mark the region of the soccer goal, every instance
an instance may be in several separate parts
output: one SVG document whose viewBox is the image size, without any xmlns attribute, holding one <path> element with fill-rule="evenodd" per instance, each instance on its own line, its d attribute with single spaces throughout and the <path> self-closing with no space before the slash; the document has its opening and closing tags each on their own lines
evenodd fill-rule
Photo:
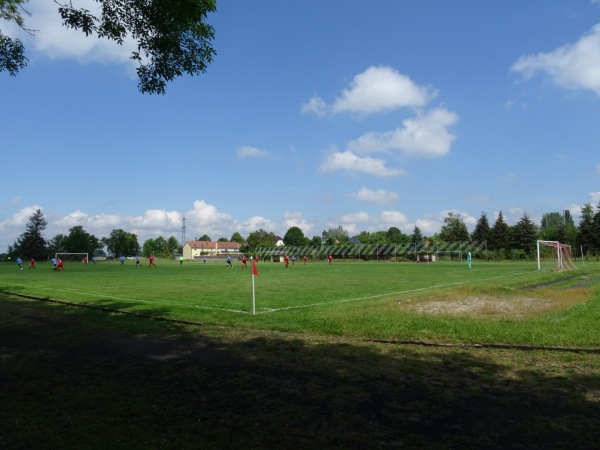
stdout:
<svg viewBox="0 0 600 450">
<path fill-rule="evenodd" d="M 575 269 L 570 245 L 560 243 L 559 241 L 549 241 L 537 240 L 537 256 L 538 270 L 553 270 L 562 271 Z"/>
<path fill-rule="evenodd" d="M 455 262 L 462 262 L 462 251 L 458 250 L 454 250 L 450 251 L 434 251 L 434 262 L 442 262 L 446 261 Z"/>
<path fill-rule="evenodd" d="M 85 260 L 88 260 L 88 253 L 73 253 L 67 252 L 65 253 L 56 253 L 55 256 L 56 259 L 60 259 L 59 258 L 63 261 L 74 261 L 81 262 Z"/>
</svg>

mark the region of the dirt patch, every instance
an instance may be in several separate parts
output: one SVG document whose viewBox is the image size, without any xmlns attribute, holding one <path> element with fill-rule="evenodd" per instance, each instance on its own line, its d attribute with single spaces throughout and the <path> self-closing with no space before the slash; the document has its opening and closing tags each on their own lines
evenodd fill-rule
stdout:
<svg viewBox="0 0 600 450">
<path fill-rule="evenodd" d="M 515 318 L 520 318 L 531 317 L 539 314 L 548 312 L 560 306 L 560 301 L 556 300 L 530 297 L 498 298 L 487 296 L 470 296 L 465 298 L 455 299 L 434 299 L 408 303 L 399 303 L 399 309 L 424 314 L 480 317 Z"/>
</svg>

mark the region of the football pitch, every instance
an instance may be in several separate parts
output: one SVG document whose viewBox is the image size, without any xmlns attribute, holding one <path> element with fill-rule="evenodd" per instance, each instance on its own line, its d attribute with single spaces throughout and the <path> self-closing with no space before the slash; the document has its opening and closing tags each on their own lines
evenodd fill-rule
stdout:
<svg viewBox="0 0 600 450">
<path fill-rule="evenodd" d="M 127 260 L 123 265 L 114 260 L 85 265 L 79 262 L 65 262 L 65 272 L 54 272 L 49 262 L 38 263 L 37 268 L 19 270 L 14 263 L 0 263 L 0 290 L 21 295 L 155 317 L 201 323 L 275 330 L 333 334 L 373 339 L 405 339 L 450 342 L 495 342 L 535 345 L 599 346 L 600 340 L 596 331 L 600 308 L 598 291 L 600 272 L 600 264 L 591 262 L 571 272 L 538 272 L 535 262 L 474 262 L 472 270 L 463 263 L 449 262 L 425 264 L 388 262 L 336 261 L 330 265 L 323 261 L 297 262 L 286 269 L 282 263 L 260 262 L 257 266 L 260 275 L 252 278 L 250 265 L 244 270 L 236 260 L 233 268 L 226 268 L 225 263 L 157 260 L 157 268 L 149 267 L 145 259 L 137 269 L 134 261 Z"/>
</svg>

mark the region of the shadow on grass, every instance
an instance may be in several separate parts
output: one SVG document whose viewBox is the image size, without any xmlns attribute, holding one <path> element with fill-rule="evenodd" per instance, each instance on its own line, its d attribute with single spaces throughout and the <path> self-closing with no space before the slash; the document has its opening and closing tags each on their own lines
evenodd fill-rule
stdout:
<svg viewBox="0 0 600 450">
<path fill-rule="evenodd" d="M 193 327 L 54 304 L 1 297 L 0 306 L 0 448 L 171 449 L 226 448 L 237 449 L 398 448 L 598 448 L 600 444 L 600 363 L 595 355 L 554 354 L 549 352 L 523 352 L 402 347 L 216 327 Z"/>
</svg>

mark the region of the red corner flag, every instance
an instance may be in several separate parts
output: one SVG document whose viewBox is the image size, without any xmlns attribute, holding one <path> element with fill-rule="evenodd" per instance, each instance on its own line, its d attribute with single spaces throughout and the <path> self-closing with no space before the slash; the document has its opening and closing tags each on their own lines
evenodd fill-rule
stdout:
<svg viewBox="0 0 600 450">
<path fill-rule="evenodd" d="M 253 259 L 252 258 L 251 265 L 251 271 L 253 276 L 257 276 L 259 275 L 258 272 L 255 260 Z"/>
</svg>

